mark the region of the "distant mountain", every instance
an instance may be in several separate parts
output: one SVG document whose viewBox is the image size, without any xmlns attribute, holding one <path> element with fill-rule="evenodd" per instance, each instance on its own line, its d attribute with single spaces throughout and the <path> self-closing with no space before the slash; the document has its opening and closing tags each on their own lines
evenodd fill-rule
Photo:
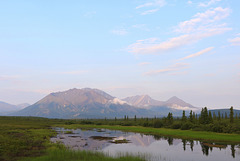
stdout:
<svg viewBox="0 0 240 161">
<path fill-rule="evenodd" d="M 0 101 L 0 113 L 3 113 L 16 110 L 17 106 L 13 105 L 3 102 Z"/>
<path fill-rule="evenodd" d="M 110 118 L 119 117 L 124 117 L 124 115 L 128 115 L 129 117 L 133 117 L 134 115 L 141 116 L 154 116 L 155 113 L 144 109 L 139 109 L 132 106 L 123 101 L 112 96 L 108 94 L 103 91 L 96 89 L 85 88 L 81 89 L 72 89 L 62 92 L 52 93 L 48 95 L 39 101 L 32 105 L 27 107 L 20 111 L 11 115 L 24 116 L 35 116 L 53 118 L 102 118 L 106 117 Z"/>
<path fill-rule="evenodd" d="M 31 105 L 27 103 L 24 103 L 16 105 L 19 109 L 24 109 L 24 108 L 29 106 Z"/>
<path fill-rule="evenodd" d="M 28 104 L 26 103 L 18 105 L 14 105 L 3 102 L 0 101 L 0 115 L 4 115 L 9 114 L 9 113 L 18 111 L 24 108 L 30 104 Z"/>
<path fill-rule="evenodd" d="M 139 108 L 148 109 L 157 112 L 161 113 L 162 115 L 166 115 L 170 112 L 172 112 L 174 116 L 179 116 L 181 115 L 183 110 L 185 110 L 187 114 L 191 111 L 189 110 L 198 111 L 198 108 L 197 108 L 190 104 L 185 102 L 182 100 L 176 97 L 177 96 L 172 97 L 166 101 L 160 101 L 152 99 L 150 96 L 146 95 L 138 95 L 136 96 L 129 97 L 122 99 L 131 105 L 135 106 Z"/>
<path fill-rule="evenodd" d="M 229 118 L 230 112 L 230 108 L 228 109 L 218 109 L 208 110 L 211 111 L 211 112 L 213 116 L 214 112 L 217 117 L 219 112 L 220 112 L 220 116 L 222 117 L 222 114 L 224 118 L 226 113 Z M 237 114 L 238 118 L 240 115 L 240 110 L 235 110 L 234 108 L 233 113 L 234 111 L 234 118 Z"/>
<path fill-rule="evenodd" d="M 135 95 L 137 96 L 128 97 L 121 100 L 128 102 L 127 103 L 133 106 L 140 107 L 138 108 L 143 108 L 148 109 L 152 107 L 150 106 L 158 106 L 163 104 L 163 102 L 162 101 L 158 101 L 151 98 L 150 96 L 146 95 Z"/>
</svg>

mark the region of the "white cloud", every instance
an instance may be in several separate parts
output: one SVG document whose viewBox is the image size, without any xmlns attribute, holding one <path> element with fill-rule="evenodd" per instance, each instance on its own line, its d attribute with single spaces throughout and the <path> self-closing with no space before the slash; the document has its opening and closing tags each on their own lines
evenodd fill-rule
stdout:
<svg viewBox="0 0 240 161">
<path fill-rule="evenodd" d="M 153 0 L 155 1 L 151 1 L 138 6 L 135 8 L 138 9 L 148 7 L 153 7 L 151 6 L 158 7 L 162 7 L 166 4 L 165 0 Z"/>
<path fill-rule="evenodd" d="M 222 0 L 211 0 L 206 2 L 202 3 L 204 2 L 199 3 L 198 7 L 199 6 L 200 7 L 207 7 L 216 3 L 216 2 L 220 2 Z"/>
<path fill-rule="evenodd" d="M 194 3 L 190 0 L 186 3 L 190 4 Z"/>
<path fill-rule="evenodd" d="M 237 38 L 230 39 L 228 40 L 231 44 L 233 46 L 240 46 L 240 37 L 235 37 Z"/>
<path fill-rule="evenodd" d="M 154 75 L 168 73 L 179 71 L 179 70 L 187 68 L 189 65 L 188 63 L 176 63 L 176 64 L 167 68 L 158 70 L 151 71 L 144 74 L 145 75 Z"/>
<path fill-rule="evenodd" d="M 218 8 L 210 9 L 202 13 L 198 13 L 194 15 L 192 19 L 186 21 L 180 22 L 178 26 L 176 27 L 175 31 L 181 33 L 189 33 L 199 31 L 204 31 L 215 28 L 221 28 L 226 25 L 224 24 L 218 24 L 219 21 L 229 16 L 231 11 L 229 8 L 228 8 L 216 7 Z"/>
<path fill-rule="evenodd" d="M 138 66 L 143 66 L 151 64 L 151 62 L 143 62 L 138 64 L 140 65 Z"/>
<path fill-rule="evenodd" d="M 136 9 L 146 9 L 147 7 L 147 10 L 142 12 L 141 15 L 144 15 L 151 14 L 158 11 L 158 10 L 166 4 L 165 0 L 153 0 L 148 2 L 147 2 L 136 7 Z"/>
<path fill-rule="evenodd" d="M 160 9 L 151 9 L 153 10 L 148 10 L 141 13 L 141 15 L 144 15 L 151 14 L 158 11 Z"/>
<path fill-rule="evenodd" d="M 116 30 L 112 30 L 111 33 L 117 35 L 122 35 L 120 36 L 125 35 L 129 32 L 127 32 L 126 29 L 118 29 Z"/>
<path fill-rule="evenodd" d="M 151 30 L 147 28 L 146 24 L 135 24 L 137 25 L 132 25 L 133 28 L 142 29 L 140 30 L 149 31 Z"/>
<path fill-rule="evenodd" d="M 225 32 L 231 30 L 231 28 L 227 27 L 226 24 L 220 24 L 219 21 L 227 17 L 230 13 L 230 9 L 218 7 L 213 9 L 208 10 L 205 12 L 201 13 L 197 13 L 194 17 L 194 18 L 187 21 L 181 22 L 179 24 L 176 28 L 175 26 L 175 32 L 183 34 L 179 36 L 171 38 L 165 41 L 161 42 L 156 38 L 150 38 L 142 40 L 138 40 L 137 42 L 132 44 L 128 46 L 128 51 L 133 53 L 140 54 L 161 54 L 167 51 L 174 49 L 194 43 L 199 41 L 205 38 L 224 33 Z"/>
<path fill-rule="evenodd" d="M 196 53 L 192 54 L 180 59 L 181 60 L 183 60 L 195 57 L 199 56 L 212 50 L 213 48 L 214 50 L 214 47 L 210 47 L 205 49 L 204 49 Z"/>
</svg>

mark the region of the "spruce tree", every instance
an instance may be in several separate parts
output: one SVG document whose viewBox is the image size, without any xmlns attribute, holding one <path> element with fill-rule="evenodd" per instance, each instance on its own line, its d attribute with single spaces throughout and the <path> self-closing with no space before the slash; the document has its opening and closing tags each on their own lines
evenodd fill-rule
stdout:
<svg viewBox="0 0 240 161">
<path fill-rule="evenodd" d="M 218 112 L 218 121 L 222 120 L 221 119 L 221 115 L 219 110 Z"/>
<path fill-rule="evenodd" d="M 233 123 L 234 121 L 234 116 L 233 107 L 231 105 L 230 112 L 230 123 Z"/>
<path fill-rule="evenodd" d="M 191 109 L 189 116 L 189 120 L 192 124 L 193 122 L 193 113 Z"/>
<path fill-rule="evenodd" d="M 185 111 L 183 109 L 182 117 L 182 121 L 185 122 L 186 122 L 187 118 L 185 114 Z"/>
<path fill-rule="evenodd" d="M 213 123 L 213 120 L 212 115 L 210 110 L 209 112 L 209 116 L 208 114 L 209 119 L 209 123 Z"/>
</svg>

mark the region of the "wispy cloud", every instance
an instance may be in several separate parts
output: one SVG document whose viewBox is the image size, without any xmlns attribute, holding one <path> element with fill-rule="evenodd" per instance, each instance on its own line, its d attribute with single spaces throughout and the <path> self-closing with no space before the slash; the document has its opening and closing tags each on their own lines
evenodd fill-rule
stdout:
<svg viewBox="0 0 240 161">
<path fill-rule="evenodd" d="M 216 35 L 221 34 L 227 31 L 231 30 L 231 28 L 227 27 L 226 24 L 220 24 L 219 21 L 227 17 L 230 13 L 230 9 L 218 7 L 213 9 L 208 10 L 202 13 L 198 13 L 192 17 L 194 18 L 187 21 L 182 22 L 181 21 L 174 31 L 178 33 L 184 34 L 176 37 L 170 38 L 168 40 L 161 42 L 156 38 L 152 38 L 141 40 L 137 40 L 137 42 L 132 44 L 128 46 L 128 51 L 137 54 L 161 54 L 166 52 L 167 51 L 171 50 L 191 44 L 203 39 L 209 37 Z"/>
<path fill-rule="evenodd" d="M 153 10 L 148 10 L 141 13 L 141 15 L 144 15 L 151 14 L 158 11 L 160 9 L 151 9 Z"/>
<path fill-rule="evenodd" d="M 177 63 L 175 64 L 174 65 L 164 69 L 156 70 L 145 73 L 143 74 L 146 75 L 154 75 L 168 73 L 175 72 L 176 75 L 176 71 L 180 71 L 179 70 L 187 68 L 189 65 L 188 63 Z"/>
<path fill-rule="evenodd" d="M 118 29 L 114 30 L 111 30 L 111 33 L 117 35 L 121 35 L 119 36 L 125 35 L 129 32 L 126 31 L 126 29 Z"/>
<path fill-rule="evenodd" d="M 195 57 L 199 56 L 212 50 L 213 48 L 214 50 L 214 47 L 211 47 L 204 49 L 196 53 L 192 54 L 178 60 L 183 60 Z"/>
<path fill-rule="evenodd" d="M 151 62 L 143 62 L 138 64 L 139 66 L 143 66 L 151 64 Z"/>
<path fill-rule="evenodd" d="M 216 7 L 218 8 L 210 9 L 202 13 L 198 13 L 194 15 L 192 19 L 186 21 L 180 22 L 178 26 L 176 27 L 175 32 L 182 33 L 184 33 L 201 32 L 207 31 L 213 29 L 222 29 L 227 24 L 219 24 L 219 21 L 229 16 L 231 12 L 232 11 L 228 8 Z"/>
<path fill-rule="evenodd" d="M 142 12 L 141 11 L 141 15 L 144 15 L 151 14 L 158 11 L 158 10 L 166 4 L 166 1 L 164 0 L 153 0 L 149 1 L 136 7 L 136 9 L 146 9 L 146 8 L 148 9 Z"/>
<path fill-rule="evenodd" d="M 237 38 L 230 39 L 228 40 L 231 44 L 233 46 L 240 46 L 240 37 L 235 37 Z"/>
<path fill-rule="evenodd" d="M 207 7 L 216 3 L 216 2 L 220 2 L 222 0 L 212 0 L 208 1 L 199 3 L 199 5 L 197 6 L 202 7 Z"/>
<path fill-rule="evenodd" d="M 132 25 L 132 28 L 140 29 L 146 31 L 150 31 L 150 29 L 145 25 L 147 24 L 134 24 L 136 25 Z"/>
<path fill-rule="evenodd" d="M 189 4 L 191 5 L 193 2 L 190 0 L 186 3 Z"/>
</svg>

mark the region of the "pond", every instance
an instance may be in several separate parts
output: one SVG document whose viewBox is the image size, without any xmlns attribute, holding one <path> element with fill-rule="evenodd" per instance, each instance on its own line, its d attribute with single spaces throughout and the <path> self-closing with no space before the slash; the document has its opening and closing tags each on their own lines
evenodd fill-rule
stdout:
<svg viewBox="0 0 240 161">
<path fill-rule="evenodd" d="M 51 142 L 58 142 L 62 143 L 68 147 L 72 149 L 79 150 L 87 150 L 100 151 L 110 156 L 115 157 L 125 155 L 134 155 L 138 156 L 143 157 L 147 160 L 152 161 L 240 161 L 240 145 L 232 144 L 215 143 L 209 142 L 205 142 L 194 140 L 190 140 L 180 139 L 169 137 L 142 134 L 140 133 L 126 132 L 113 130 L 103 129 L 74 129 L 54 128 L 59 134 L 55 137 L 51 138 Z"/>
</svg>

